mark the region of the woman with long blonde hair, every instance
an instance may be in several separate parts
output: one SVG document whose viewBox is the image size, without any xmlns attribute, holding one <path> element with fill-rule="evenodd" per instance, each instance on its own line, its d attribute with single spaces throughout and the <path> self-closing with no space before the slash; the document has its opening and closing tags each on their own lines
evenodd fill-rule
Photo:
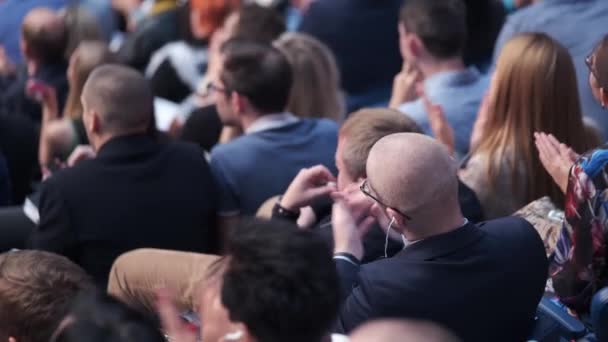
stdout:
<svg viewBox="0 0 608 342">
<path fill-rule="evenodd" d="M 274 43 L 287 57 L 294 72 L 294 82 L 291 91 L 287 110 L 300 117 L 315 118 L 328 118 L 338 122 L 343 120 L 346 108 L 343 95 L 340 88 L 340 76 L 335 57 L 326 45 L 310 35 L 298 33 L 285 33 Z"/>
<path fill-rule="evenodd" d="M 588 149 L 592 143 L 585 132 L 580 106 L 575 71 L 570 55 L 565 48 L 543 33 L 530 33 L 515 37 L 506 44 L 499 58 L 488 96 L 485 109 L 480 110 L 472 140 L 472 155 L 460 172 L 461 180 L 475 191 L 482 205 L 486 219 L 490 219 L 510 215 L 528 203 L 548 195 L 556 205 L 563 205 L 563 194 L 542 165 L 534 146 L 534 132 L 550 133 L 579 153 Z"/>
</svg>

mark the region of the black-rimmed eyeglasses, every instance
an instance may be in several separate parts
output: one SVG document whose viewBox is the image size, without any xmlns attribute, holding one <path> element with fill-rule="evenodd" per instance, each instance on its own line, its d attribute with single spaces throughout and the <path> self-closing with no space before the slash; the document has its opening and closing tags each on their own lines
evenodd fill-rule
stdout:
<svg viewBox="0 0 608 342">
<path fill-rule="evenodd" d="M 360 189 L 363 194 L 370 198 L 383 207 L 391 209 L 397 212 L 401 215 L 407 220 L 411 220 L 411 217 L 398 209 L 387 205 L 383 203 L 375 196 L 371 193 L 371 189 L 369 186 L 367 179 L 363 181 L 364 182 L 360 185 Z"/>
</svg>

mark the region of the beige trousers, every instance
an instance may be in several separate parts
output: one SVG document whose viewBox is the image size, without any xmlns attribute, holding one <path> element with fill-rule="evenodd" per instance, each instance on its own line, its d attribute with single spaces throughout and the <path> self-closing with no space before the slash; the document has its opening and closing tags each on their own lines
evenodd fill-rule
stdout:
<svg viewBox="0 0 608 342">
<path fill-rule="evenodd" d="M 174 300 L 180 311 L 194 310 L 198 301 L 198 290 L 204 281 L 209 267 L 220 258 L 219 256 L 154 249 L 139 249 L 124 254 L 117 259 L 113 265 L 109 278 L 108 293 L 116 297 L 131 307 L 152 314 L 156 311 L 155 305 L 156 301 L 156 289 L 165 288 L 171 291 L 175 297 Z"/>
</svg>

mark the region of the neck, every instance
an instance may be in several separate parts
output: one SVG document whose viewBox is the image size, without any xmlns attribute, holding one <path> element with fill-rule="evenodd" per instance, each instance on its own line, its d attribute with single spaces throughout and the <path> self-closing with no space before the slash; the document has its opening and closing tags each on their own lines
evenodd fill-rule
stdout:
<svg viewBox="0 0 608 342">
<path fill-rule="evenodd" d="M 35 61 L 34 61 L 31 60 L 26 62 L 27 71 L 29 76 L 33 76 L 37 74 L 39 70 L 39 64 Z"/>
<path fill-rule="evenodd" d="M 245 131 L 254 124 L 254 122 L 261 118 L 264 114 L 259 113 L 255 112 L 248 112 L 250 113 L 245 113 L 241 115 L 241 124 L 243 131 Z"/>
<path fill-rule="evenodd" d="M 465 65 L 461 57 L 454 57 L 454 58 L 443 60 L 437 60 L 437 59 L 427 62 L 423 62 L 419 63 L 420 70 L 423 74 L 425 79 L 439 73 L 451 71 L 460 71 L 465 69 Z"/>
<path fill-rule="evenodd" d="M 463 226 L 465 219 L 459 211 L 455 211 L 452 215 L 448 214 L 444 212 L 439 215 L 436 212 L 431 214 L 432 219 L 425 220 L 422 217 L 420 221 L 425 223 L 417 224 L 415 221 L 412 226 L 409 226 L 404 229 L 403 234 L 408 241 L 416 241 L 451 232 Z"/>
<path fill-rule="evenodd" d="M 101 135 L 96 137 L 91 140 L 91 145 L 97 153 L 106 143 L 107 143 L 113 139 L 125 136 L 139 134 L 143 134 L 147 131 L 143 130 L 132 130 L 134 131 L 125 132 L 118 134 L 107 134 Z"/>
</svg>

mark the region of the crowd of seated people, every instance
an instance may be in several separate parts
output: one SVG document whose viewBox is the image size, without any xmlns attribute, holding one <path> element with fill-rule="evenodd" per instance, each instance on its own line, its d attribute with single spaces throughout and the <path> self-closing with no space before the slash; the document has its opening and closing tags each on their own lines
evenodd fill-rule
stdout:
<svg viewBox="0 0 608 342">
<path fill-rule="evenodd" d="M 601 330 L 592 303 L 608 284 L 608 215 L 605 195 L 608 184 L 608 112 L 608 31 L 600 24 L 608 20 L 608 3 L 604 0 L 111 0 L 0 0 L 0 338 L 9 342 L 130 341 L 352 342 L 380 341 L 552 341 L 540 327 L 540 309 L 547 299 L 562 325 L 575 321 L 590 335 Z M 570 341 L 583 336 L 562 335 Z M 555 327 L 551 334 L 566 334 Z"/>
</svg>

